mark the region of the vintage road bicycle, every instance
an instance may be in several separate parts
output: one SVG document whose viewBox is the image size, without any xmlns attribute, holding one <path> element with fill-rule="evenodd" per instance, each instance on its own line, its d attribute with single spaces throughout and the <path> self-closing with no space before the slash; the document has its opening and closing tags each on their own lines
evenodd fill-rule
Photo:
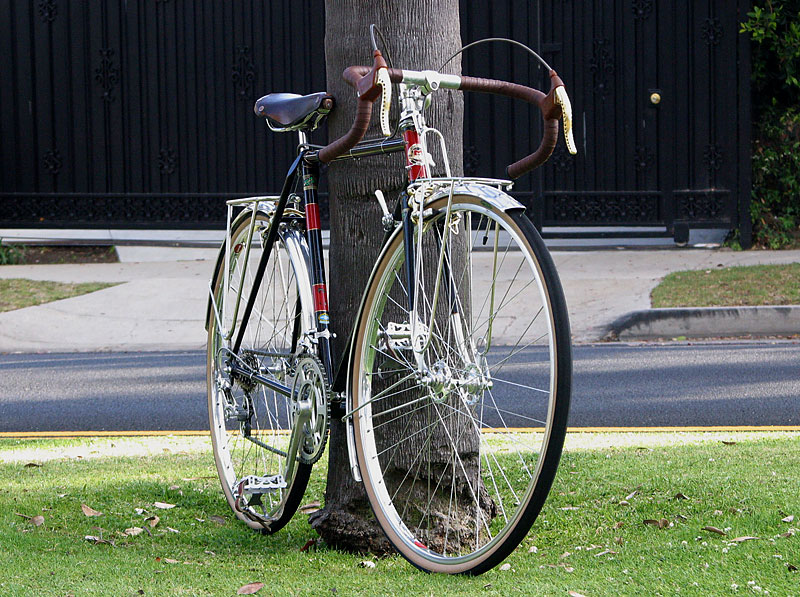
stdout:
<svg viewBox="0 0 800 597">
<path fill-rule="evenodd" d="M 229 200 L 227 232 L 209 288 L 207 365 L 208 406 L 214 457 L 225 497 L 239 519 L 252 528 L 271 533 L 283 528 L 299 506 L 313 465 L 323 455 L 331 416 L 345 419 L 352 475 L 363 483 L 376 518 L 393 546 L 416 567 L 435 572 L 479 574 L 498 564 L 522 541 L 541 509 L 553 481 L 563 445 L 571 390 L 571 347 L 566 305 L 554 265 L 524 206 L 508 194 L 510 180 L 452 177 L 442 134 L 426 125 L 424 111 L 439 89 L 486 92 L 524 100 L 540 108 L 545 131 L 538 150 L 507 168 L 511 180 L 545 162 L 555 147 L 562 115 L 568 148 L 573 152 L 570 103 L 561 79 L 543 60 L 552 84 L 548 94 L 510 82 L 388 67 L 371 32 L 374 65 L 348 67 L 342 75 L 357 91 L 356 119 L 348 134 L 324 147 L 310 145 L 307 136 L 334 107 L 335 99 L 325 92 L 308 95 L 273 93 L 258 100 L 254 110 L 275 131 L 295 131 L 300 139 L 297 157 L 290 166 L 280 195 Z M 327 293 L 317 193 L 321 163 L 404 151 L 408 183 L 391 212 L 380 190 L 375 192 L 384 214 L 379 225 L 386 237 L 374 266 L 344 355 L 332 355 Z M 400 105 L 399 134 L 393 136 L 388 122 L 392 85 L 397 84 Z M 380 120 L 384 138 L 363 140 L 375 101 L 380 101 Z M 429 151 L 437 144 L 444 164 L 437 170 Z"/>
</svg>

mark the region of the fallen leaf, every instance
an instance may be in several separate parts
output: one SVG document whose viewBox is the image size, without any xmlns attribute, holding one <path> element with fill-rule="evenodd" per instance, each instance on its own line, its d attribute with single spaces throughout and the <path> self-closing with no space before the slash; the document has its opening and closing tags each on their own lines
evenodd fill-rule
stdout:
<svg viewBox="0 0 800 597">
<path fill-rule="evenodd" d="M 248 595 L 253 594 L 259 591 L 264 585 L 264 583 L 258 582 L 254 582 L 248 584 L 241 587 L 237 590 L 237 595 Z"/>
<path fill-rule="evenodd" d="M 751 540 L 755 540 L 759 539 L 759 537 L 751 536 L 741 536 L 743 537 L 739 537 L 731 539 L 730 538 L 730 542 L 734 542 L 739 543 Z"/>
<path fill-rule="evenodd" d="M 126 529 L 125 528 L 124 534 L 128 536 L 137 536 L 142 533 L 144 529 L 143 529 L 139 527 L 131 527 Z"/>
<path fill-rule="evenodd" d="M 619 503 L 620 506 L 626 506 L 630 505 L 628 501 L 626 500 L 621 500 Z"/>
<path fill-rule="evenodd" d="M 174 484 L 170 486 L 169 487 L 168 489 L 172 491 L 179 490 L 180 488 L 180 486 L 178 485 L 174 485 Z"/>
<path fill-rule="evenodd" d="M 613 525 L 613 527 L 614 529 L 618 529 L 623 527 L 625 523 L 621 521 L 618 522 Z"/>
<path fill-rule="evenodd" d="M 499 570 L 504 571 L 512 570 L 511 569 L 511 564 L 509 563 L 504 563 L 504 564 L 500 566 Z"/>
<path fill-rule="evenodd" d="M 571 589 L 568 593 L 569 597 L 585 597 L 585 596 L 575 591 L 571 591 Z"/>
<path fill-rule="evenodd" d="M 166 503 L 162 502 L 156 502 L 152 505 L 157 508 L 162 509 L 171 509 L 175 507 L 175 504 Z"/>
<path fill-rule="evenodd" d="M 155 528 L 158 524 L 160 520 L 159 516 L 154 515 L 145 519 L 145 522 L 147 522 L 151 528 Z"/>
<path fill-rule="evenodd" d="M 663 518 L 658 520 L 650 519 L 643 520 L 643 524 L 650 526 L 654 526 L 660 529 L 668 528 L 671 524 L 669 520 Z"/>
<path fill-rule="evenodd" d="M 593 557 L 600 557 L 606 555 L 616 555 L 619 553 L 617 552 L 612 550 L 608 550 L 608 549 L 593 555 L 595 556 Z"/>
<path fill-rule="evenodd" d="M 211 515 L 208 520 L 215 523 L 219 525 L 225 525 L 226 523 L 226 519 L 221 516 L 217 515 Z"/>
<path fill-rule="evenodd" d="M 624 541 L 623 537 L 615 537 L 614 539 L 614 543 L 615 543 L 618 545 L 623 545 Z"/>
<path fill-rule="evenodd" d="M 217 554 L 215 552 L 208 550 L 204 550 L 204 554 L 205 553 L 209 555 L 214 556 Z"/>
<path fill-rule="evenodd" d="M 790 572 L 794 572 L 798 570 L 797 566 L 796 566 L 792 564 L 788 564 L 787 567 Z"/>
<path fill-rule="evenodd" d="M 368 560 L 366 560 L 359 563 L 358 566 L 364 568 L 375 568 L 376 566 L 375 562 Z"/>
<path fill-rule="evenodd" d="M 314 539 L 309 539 L 300 550 L 301 552 L 305 552 L 309 550 L 309 549 L 317 544 L 317 541 Z"/>
<path fill-rule="evenodd" d="M 32 517 L 20 513 L 16 513 L 14 514 L 26 520 L 31 520 Z"/>
<path fill-rule="evenodd" d="M 535 546 L 531 546 L 528 551 L 530 553 L 537 553 L 538 551 L 538 550 L 537 546 L 533 545 Z"/>
<path fill-rule="evenodd" d="M 43 516 L 42 515 L 38 515 L 31 518 L 30 521 L 33 525 L 37 527 L 42 525 L 43 524 L 45 520 Z"/>
<path fill-rule="evenodd" d="M 34 462 L 29 462 L 24 465 L 25 468 L 37 468 L 42 467 L 42 464 Z"/>
<path fill-rule="evenodd" d="M 720 516 L 724 513 L 720 510 L 714 510 L 713 513 L 714 516 Z"/>
<path fill-rule="evenodd" d="M 95 510 L 87 505 L 82 503 L 81 508 L 85 516 L 90 517 L 97 517 L 102 516 L 102 512 Z"/>
<path fill-rule="evenodd" d="M 483 589 L 488 589 L 492 587 L 492 584 L 490 583 L 483 585 Z"/>
<path fill-rule="evenodd" d="M 171 527 L 166 527 L 166 529 L 170 532 L 178 534 L 180 533 L 180 531 Z"/>
<path fill-rule="evenodd" d="M 718 534 L 723 536 L 727 536 L 727 533 L 723 530 L 713 526 L 705 526 L 700 530 L 703 530 Z"/>
<path fill-rule="evenodd" d="M 560 510 L 565 511 L 574 511 L 579 510 L 579 507 L 571 506 L 567 506 L 565 507 L 561 507 Z"/>
<path fill-rule="evenodd" d="M 679 492 L 679 493 L 676 494 L 673 499 L 680 500 L 688 500 L 689 498 L 684 494 Z"/>
<path fill-rule="evenodd" d="M 630 500 L 638 494 L 638 490 L 635 490 L 629 494 L 625 497 L 625 501 Z"/>
<path fill-rule="evenodd" d="M 735 441 L 730 441 L 722 440 L 722 443 L 725 445 L 735 445 L 738 443 Z"/>
<path fill-rule="evenodd" d="M 741 514 L 742 512 L 742 510 L 738 508 L 732 507 L 730 508 L 729 508 L 728 512 L 734 514 Z"/>
<path fill-rule="evenodd" d="M 789 515 L 782 519 L 782 522 L 789 523 L 793 522 L 795 518 L 795 516 L 793 515 Z"/>
<path fill-rule="evenodd" d="M 141 508 L 137 508 L 136 507 L 135 512 L 138 515 L 142 515 L 146 512 L 145 509 Z"/>
<path fill-rule="evenodd" d="M 161 560 L 165 563 L 170 564 L 176 564 L 180 563 L 179 560 L 174 559 L 170 558 L 164 558 Z"/>
<path fill-rule="evenodd" d="M 794 531 L 790 529 L 790 530 L 780 535 L 781 538 L 789 538 L 793 536 L 794 535 Z"/>
<path fill-rule="evenodd" d="M 307 504 L 300 506 L 299 511 L 304 514 L 310 514 L 319 510 L 320 510 L 320 501 L 314 501 Z"/>
</svg>

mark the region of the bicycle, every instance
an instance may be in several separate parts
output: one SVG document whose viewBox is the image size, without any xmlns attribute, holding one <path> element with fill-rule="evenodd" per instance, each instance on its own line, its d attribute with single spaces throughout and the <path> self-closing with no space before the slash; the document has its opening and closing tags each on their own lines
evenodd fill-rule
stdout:
<svg viewBox="0 0 800 597">
<path fill-rule="evenodd" d="M 563 83 L 548 65 L 552 85 L 548 94 L 515 83 L 388 67 L 372 35 L 373 67 L 351 66 L 342 75 L 357 90 L 358 110 L 350 132 L 324 147 L 309 145 L 308 136 L 334 107 L 335 98 L 323 92 L 309 95 L 271 94 L 256 101 L 255 110 L 275 132 L 296 131 L 300 146 L 279 195 L 229 200 L 226 235 L 209 288 L 207 376 L 209 416 L 214 456 L 225 497 L 239 519 L 252 528 L 271 533 L 283 527 L 297 510 L 313 465 L 323 455 L 331 416 L 346 420 L 351 469 L 357 481 L 363 481 L 372 509 L 391 543 L 412 564 L 427 571 L 479 574 L 498 564 L 520 543 L 537 517 L 552 484 L 563 445 L 571 388 L 571 347 L 566 305 L 554 265 L 524 206 L 507 194 L 511 180 L 452 177 L 442 136 L 425 124 L 424 107 L 438 88 L 488 92 L 524 99 L 541 108 L 545 134 L 537 151 L 507 168 L 512 179 L 544 163 L 554 149 L 563 115 L 567 140 L 572 143 L 570 106 Z M 334 369 L 317 191 L 321 163 L 405 151 L 408 183 L 391 212 L 380 190 L 375 192 L 383 212 L 384 245 L 368 282 L 345 355 Z M 398 85 L 401 110 L 398 136 L 392 136 L 388 120 L 392 84 Z M 383 138 L 362 141 L 376 100 L 380 102 Z M 444 175 L 435 177 L 427 139 L 439 135 Z"/>
</svg>

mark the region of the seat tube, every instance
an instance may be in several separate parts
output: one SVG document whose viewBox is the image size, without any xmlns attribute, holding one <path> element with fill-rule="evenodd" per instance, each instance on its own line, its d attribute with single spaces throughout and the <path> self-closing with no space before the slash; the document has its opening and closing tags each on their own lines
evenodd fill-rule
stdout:
<svg viewBox="0 0 800 597">
<path fill-rule="evenodd" d="M 332 376 L 333 372 L 329 326 L 330 322 L 322 243 L 321 222 L 319 212 L 318 195 L 319 165 L 304 162 L 302 166 L 302 173 L 304 197 L 304 206 L 306 218 L 306 232 L 311 258 L 311 277 L 313 301 L 315 310 L 314 319 L 317 331 L 318 352 L 327 373 L 329 383 L 333 382 Z"/>
</svg>

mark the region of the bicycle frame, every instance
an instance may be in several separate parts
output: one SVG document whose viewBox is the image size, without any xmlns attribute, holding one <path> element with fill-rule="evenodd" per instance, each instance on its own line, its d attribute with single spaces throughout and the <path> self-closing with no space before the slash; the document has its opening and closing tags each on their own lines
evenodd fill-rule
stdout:
<svg viewBox="0 0 800 597">
<path fill-rule="evenodd" d="M 257 214 L 261 204 L 268 202 L 272 206 L 268 231 L 254 277 L 253 288 L 257 289 L 262 281 L 266 267 L 278 236 L 279 223 L 283 221 L 292 192 L 299 176 L 303 186 L 303 208 L 306 225 L 306 240 L 309 250 L 310 287 L 312 291 L 311 303 L 314 308 L 314 319 L 316 351 L 323 363 L 330 382 L 337 391 L 341 389 L 340 369 L 347 360 L 343 358 L 335 371 L 330 340 L 331 336 L 327 297 L 327 289 L 318 202 L 319 161 L 314 150 L 309 148 L 305 134 L 300 131 L 300 152 L 288 170 L 280 196 L 254 197 L 228 201 L 229 211 L 225 250 L 219 257 L 225 260 L 225 274 L 227 278 L 231 247 L 229 243 L 232 207 L 251 205 L 252 214 L 247 245 L 243 248 L 245 265 L 249 260 Z M 234 355 L 239 352 L 246 330 L 246 325 L 255 305 L 256 293 L 246 298 L 242 311 L 243 288 L 239 287 L 234 302 L 231 329 L 220 329 L 221 336 L 232 343 L 230 350 Z M 351 154 L 338 159 L 347 159 L 399 152 L 406 147 L 402 138 L 389 141 L 383 140 L 367 141 L 354 148 Z M 231 363 L 232 372 L 245 376 L 287 396 L 291 396 L 291 388 L 276 381 L 247 369 L 234 359 Z M 227 312 L 227 305 L 217 305 L 213 293 L 217 280 L 213 278 L 210 283 L 210 300 L 209 309 L 215 309 L 217 326 L 224 320 L 223 314 Z M 240 309 L 242 325 L 235 329 Z M 387 242 L 391 234 L 387 233 L 383 243 Z"/>
<path fill-rule="evenodd" d="M 415 211 L 422 213 L 424 199 L 413 205 L 409 198 L 418 191 L 425 195 L 422 185 L 433 184 L 433 191 L 445 187 L 451 199 L 457 184 L 470 184 L 471 192 L 485 193 L 488 201 L 503 209 L 525 209 L 517 201 L 500 191 L 498 187 L 511 188 L 511 181 L 492 179 L 451 177 L 443 139 L 438 131 L 426 126 L 422 117 L 422 100 L 401 84 L 401 97 L 404 107 L 400 128 L 403 136 L 390 139 L 372 139 L 363 141 L 335 160 L 345 160 L 405 151 L 408 174 L 407 186 L 400 192 L 392 219 L 395 224 L 386 230 L 381 247 L 387 246 L 398 226 L 402 228 L 409 312 L 414 312 L 415 274 L 418 267 L 412 218 Z M 279 196 L 246 198 L 228 201 L 229 211 L 233 206 L 252 204 L 252 215 L 245 258 L 247 264 L 259 204 L 269 200 L 270 224 L 252 287 L 258 289 L 278 235 L 279 223 L 283 221 L 290 197 L 299 177 L 303 186 L 303 213 L 306 224 L 306 240 L 309 250 L 308 260 L 312 298 L 306 302 L 313 305 L 316 351 L 324 365 L 332 388 L 339 397 L 335 404 L 338 416 L 349 415 L 340 394 L 346 388 L 351 341 L 346 342 L 344 352 L 337 361 L 332 353 L 330 325 L 317 193 L 320 163 L 317 148 L 308 145 L 305 133 L 299 130 L 299 152 L 289 169 Z M 426 139 L 429 132 L 439 136 L 445 161 L 446 178 L 428 178 L 431 167 Z M 238 355 L 256 298 L 254 292 L 246 301 L 241 319 L 243 323 L 237 330 L 220 330 L 222 336 L 229 340 L 236 336 L 230 351 Z M 250 378 L 286 396 L 291 396 L 291 388 L 250 370 L 235 359 L 231 363 L 232 372 Z M 210 284 L 210 305 L 217 313 L 216 322 L 222 321 L 226 306 L 215 305 L 213 294 L 216 278 Z M 235 325 L 242 297 L 242 287 L 236 296 L 232 321 Z M 445 259 L 438 259 L 436 280 L 441 280 Z M 228 229 L 224 258 L 227 266 L 230 256 Z M 486 194 L 486 188 L 498 191 Z"/>
</svg>

